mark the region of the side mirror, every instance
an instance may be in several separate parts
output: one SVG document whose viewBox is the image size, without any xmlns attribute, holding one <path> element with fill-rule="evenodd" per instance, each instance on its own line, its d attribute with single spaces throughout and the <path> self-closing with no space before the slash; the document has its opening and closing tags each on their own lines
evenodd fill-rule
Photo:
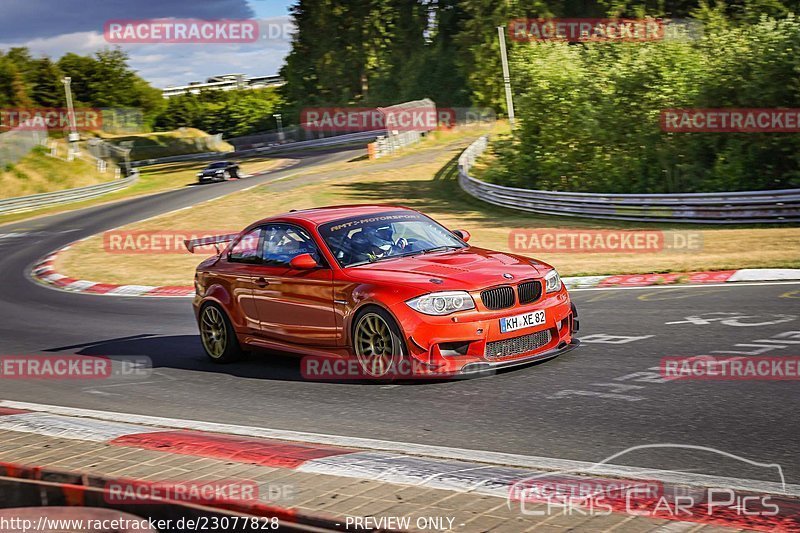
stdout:
<svg viewBox="0 0 800 533">
<path fill-rule="evenodd" d="M 298 270 L 311 270 L 319 266 L 317 262 L 310 253 L 305 253 L 295 256 L 290 262 L 291 268 Z"/>
<path fill-rule="evenodd" d="M 471 236 L 471 235 L 468 231 L 458 229 L 460 230 L 454 230 L 452 233 L 459 237 L 462 241 L 467 242 L 468 242 Z"/>
</svg>

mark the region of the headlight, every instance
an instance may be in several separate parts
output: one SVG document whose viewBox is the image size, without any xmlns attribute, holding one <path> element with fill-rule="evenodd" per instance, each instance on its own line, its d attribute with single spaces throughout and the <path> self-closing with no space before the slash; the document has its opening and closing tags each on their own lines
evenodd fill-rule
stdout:
<svg viewBox="0 0 800 533">
<path fill-rule="evenodd" d="M 428 294 L 409 300 L 406 303 L 413 309 L 423 314 L 440 316 L 450 314 L 459 311 L 474 309 L 475 306 L 471 296 L 466 291 L 448 291 Z"/>
<path fill-rule="evenodd" d="M 546 293 L 556 292 L 560 291 L 562 287 L 562 283 L 559 275 L 556 270 L 551 270 L 545 277 L 545 289 Z"/>
</svg>

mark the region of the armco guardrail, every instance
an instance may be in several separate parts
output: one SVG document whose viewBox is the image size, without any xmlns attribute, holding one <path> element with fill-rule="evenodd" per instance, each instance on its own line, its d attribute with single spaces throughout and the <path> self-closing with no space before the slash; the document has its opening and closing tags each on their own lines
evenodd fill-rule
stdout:
<svg viewBox="0 0 800 533">
<path fill-rule="evenodd" d="M 378 131 L 360 132 L 310 140 L 293 142 L 237 151 L 221 152 L 207 152 L 167 157 L 155 159 L 147 159 L 130 162 L 132 167 L 140 167 L 174 162 L 215 160 L 223 160 L 227 158 L 270 152 L 274 152 L 304 148 L 331 146 L 362 141 L 369 141 L 375 138 L 380 134 L 385 134 L 385 130 Z"/>
<path fill-rule="evenodd" d="M 481 200 L 499 206 L 542 214 L 590 218 L 652 222 L 722 224 L 779 223 L 800 222 L 800 189 L 712 193 L 668 194 L 610 194 L 576 193 L 526 189 L 502 186 L 481 181 L 469 175 L 469 169 L 479 155 L 486 149 L 488 140 L 486 136 L 482 136 L 465 150 L 459 158 L 459 184 L 464 191 Z"/>
<path fill-rule="evenodd" d="M 0 200 L 0 215 L 31 210 L 63 203 L 68 203 L 92 198 L 125 188 L 133 184 L 138 178 L 138 171 L 134 170 L 133 174 L 129 177 L 111 182 L 85 187 L 21 197 Z M 222 159 L 232 156 L 239 156 L 250 153 L 290 150 L 305 148 L 330 146 L 374 139 L 381 131 L 369 131 L 290 143 L 236 152 L 220 152 L 193 154 L 132 162 L 132 166 L 144 166 L 170 162 L 197 160 Z"/>
<path fill-rule="evenodd" d="M 33 195 L 0 200 L 0 214 L 6 214 L 31 210 L 58 204 L 69 203 L 94 198 L 112 192 L 123 189 L 135 183 L 138 178 L 138 172 L 134 172 L 131 176 L 109 182 L 83 187 Z"/>
</svg>

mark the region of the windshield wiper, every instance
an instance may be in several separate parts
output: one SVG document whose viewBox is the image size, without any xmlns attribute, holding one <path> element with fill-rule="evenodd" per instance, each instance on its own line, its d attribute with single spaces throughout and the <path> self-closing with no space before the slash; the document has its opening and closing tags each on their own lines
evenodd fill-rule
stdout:
<svg viewBox="0 0 800 533">
<path fill-rule="evenodd" d="M 459 249 L 463 248 L 462 246 L 452 245 L 445 245 L 423 250 L 419 250 L 395 255 L 391 255 L 359 262 L 347 265 L 347 268 L 370 264 L 386 260 L 408 257 L 449 250 L 450 249 Z"/>
<path fill-rule="evenodd" d="M 445 251 L 451 249 L 459 249 L 463 247 L 456 245 L 443 245 L 441 246 L 440 246 L 424 250 L 420 253 L 425 254 L 432 253 L 441 251 Z"/>
<path fill-rule="evenodd" d="M 367 260 L 354 263 L 346 266 L 348 268 L 368 264 L 372 264 L 378 262 L 390 259 L 394 259 L 402 257 L 406 257 L 415 253 L 419 253 L 420 252 L 415 252 L 410 254 L 403 254 L 387 256 Z"/>
</svg>

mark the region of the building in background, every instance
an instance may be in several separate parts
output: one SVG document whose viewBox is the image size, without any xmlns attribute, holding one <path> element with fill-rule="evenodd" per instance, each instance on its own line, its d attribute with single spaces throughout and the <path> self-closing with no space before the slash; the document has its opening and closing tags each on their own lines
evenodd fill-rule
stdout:
<svg viewBox="0 0 800 533">
<path fill-rule="evenodd" d="M 225 75 L 213 76 L 207 79 L 206 82 L 191 82 L 187 85 L 179 86 L 172 86 L 162 89 L 162 94 L 164 98 L 169 98 L 177 95 L 189 93 L 197 94 L 202 91 L 207 90 L 221 90 L 225 91 L 239 89 L 256 89 L 268 87 L 278 87 L 285 83 L 282 77 L 278 75 L 257 76 L 253 77 L 246 77 L 242 74 L 227 74 Z"/>
</svg>

